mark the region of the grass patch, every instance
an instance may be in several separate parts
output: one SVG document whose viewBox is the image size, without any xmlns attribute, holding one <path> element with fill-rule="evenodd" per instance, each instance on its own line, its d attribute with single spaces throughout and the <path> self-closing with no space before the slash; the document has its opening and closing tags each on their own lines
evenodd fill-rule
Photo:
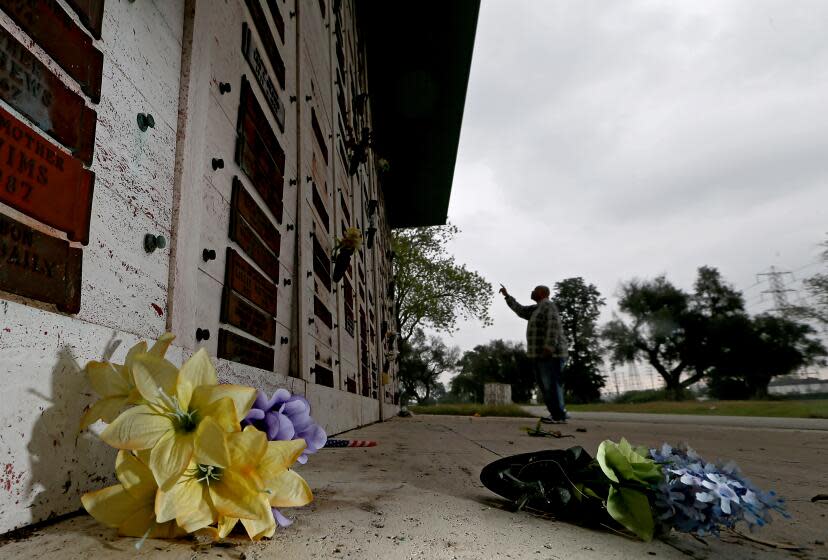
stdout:
<svg viewBox="0 0 828 560">
<path fill-rule="evenodd" d="M 533 416 L 520 406 L 515 404 L 507 405 L 487 405 L 471 403 L 465 403 L 463 404 L 442 404 L 419 406 L 421 405 L 412 405 L 408 407 L 410 411 L 416 414 L 425 414 L 448 415 L 471 416 L 478 414 L 482 417 L 520 417 L 527 418 Z"/>
<path fill-rule="evenodd" d="M 807 418 L 821 418 L 828 419 L 828 399 L 815 399 L 813 400 L 721 401 L 661 401 L 638 403 L 601 403 L 581 405 L 567 405 L 567 409 L 571 411 L 620 412 L 705 415 Z"/>
</svg>

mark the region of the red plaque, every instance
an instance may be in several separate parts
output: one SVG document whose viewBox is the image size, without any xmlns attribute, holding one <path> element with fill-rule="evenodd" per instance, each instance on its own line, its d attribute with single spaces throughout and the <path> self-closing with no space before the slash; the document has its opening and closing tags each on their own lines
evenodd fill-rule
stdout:
<svg viewBox="0 0 828 560">
<path fill-rule="evenodd" d="M 231 290 L 224 289 L 222 299 L 221 314 L 220 318 L 221 322 L 229 324 L 242 330 L 271 345 L 275 343 L 275 319 L 245 301 Z"/>
<path fill-rule="evenodd" d="M 228 247 L 227 256 L 225 286 L 234 290 L 271 315 L 275 317 L 277 309 L 277 287 L 260 273 L 234 250 Z"/>
<path fill-rule="evenodd" d="M 94 47 L 92 40 L 81 28 L 77 26 L 56 0 L 0 0 L 0 8 L 13 19 L 18 26 L 25 32 L 74 79 L 78 82 L 84 92 L 96 103 L 100 102 L 103 54 Z"/>
<path fill-rule="evenodd" d="M 235 212 L 231 213 L 230 233 L 229 238 L 236 242 L 240 247 L 273 281 L 278 283 L 279 279 L 279 261 L 273 254 L 259 239 L 247 223 Z"/>
<path fill-rule="evenodd" d="M 217 354 L 218 358 L 224 359 L 245 364 L 250 366 L 272 371 L 274 367 L 274 361 L 275 353 L 273 348 L 268 347 L 244 337 L 223 329 L 219 329 L 218 350 Z"/>
<path fill-rule="evenodd" d="M 0 290 L 44 302 L 56 304 L 59 310 L 69 313 L 77 313 L 80 308 L 82 269 L 82 250 L 70 246 L 68 242 L 37 231 L 0 213 Z"/>
<path fill-rule="evenodd" d="M 234 177 L 232 186 L 231 205 L 232 212 L 231 217 L 237 213 L 245 220 L 262 239 L 269 248 L 274 252 L 277 257 L 280 256 L 281 242 L 281 237 L 280 233 L 245 188 L 237 177 Z"/>
<path fill-rule="evenodd" d="M 67 88 L 60 79 L 56 76 L 5 29 L 0 28 L 0 97 L 15 109 L 32 121 L 45 132 L 72 151 L 79 159 L 87 165 L 91 163 L 93 154 L 97 117 L 96 113 L 85 105 L 83 98 Z"/>
<path fill-rule="evenodd" d="M 92 34 L 97 39 L 101 39 L 101 32 L 104 6 L 105 0 L 66 0 L 67 2 L 77 14 L 81 22 Z"/>
<path fill-rule="evenodd" d="M 0 106 L 0 201 L 52 227 L 66 232 L 70 240 L 88 244 L 94 179 L 94 173 L 84 169 L 80 162 L 57 148 Z"/>
</svg>

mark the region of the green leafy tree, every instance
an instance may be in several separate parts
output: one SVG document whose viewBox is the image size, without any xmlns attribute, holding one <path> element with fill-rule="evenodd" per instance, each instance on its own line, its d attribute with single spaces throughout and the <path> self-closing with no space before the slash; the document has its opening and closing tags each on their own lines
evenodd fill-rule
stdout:
<svg viewBox="0 0 828 560">
<path fill-rule="evenodd" d="M 562 326 L 569 342 L 569 358 L 563 376 L 567 402 L 584 403 L 600 400 L 600 389 L 606 385 L 606 378 L 599 372 L 602 362 L 600 336 L 597 322 L 600 315 L 601 307 L 606 304 L 596 286 L 586 283 L 581 277 L 574 277 L 557 282 L 554 287 L 554 299 L 560 314 Z"/>
<path fill-rule="evenodd" d="M 445 395 L 445 388 L 439 381 L 440 376 L 454 369 L 460 356 L 460 351 L 458 347 L 449 347 L 440 338 L 435 336 L 427 337 L 421 329 L 417 329 L 410 339 L 403 341 L 400 351 L 400 366 L 401 400 L 406 403 L 415 398 L 419 404 L 429 403 Z"/>
<path fill-rule="evenodd" d="M 450 224 L 443 226 L 403 229 L 392 231 L 392 246 L 395 253 L 394 265 L 395 283 L 395 307 L 398 332 L 403 340 L 408 340 L 418 328 L 426 328 L 440 332 L 453 332 L 458 320 L 478 319 L 485 325 L 491 324 L 489 312 L 493 295 L 492 286 L 479 274 L 456 262 L 455 258 L 446 250 L 446 244 L 460 231 L 457 227 Z"/>
<path fill-rule="evenodd" d="M 684 389 L 701 379 L 704 375 L 690 372 L 686 329 L 690 303 L 689 295 L 673 285 L 662 275 L 652 280 L 643 281 L 635 279 L 621 285 L 619 305 L 620 311 L 629 316 L 629 323 L 618 317 L 608 323 L 601 332 L 606 342 L 613 362 L 618 364 L 643 360 L 649 363 L 664 380 L 667 392 L 673 398 L 679 399 L 683 397 Z"/>
<path fill-rule="evenodd" d="M 727 356 L 720 360 L 710 377 L 709 388 L 713 396 L 720 398 L 767 398 L 769 385 L 774 377 L 792 374 L 802 367 L 822 362 L 827 350 L 820 341 L 814 337 L 815 331 L 810 325 L 770 314 L 762 314 L 733 329 L 730 340 L 731 344 Z"/>
<path fill-rule="evenodd" d="M 516 402 L 528 402 L 531 398 L 535 383 L 533 372 L 524 348 L 522 344 L 495 340 L 485 345 L 478 345 L 473 350 L 464 352 L 458 363 L 459 372 L 451 381 L 450 398 L 460 402 L 484 402 L 484 385 L 488 382 L 510 384 L 512 388 L 512 399 Z"/>
</svg>

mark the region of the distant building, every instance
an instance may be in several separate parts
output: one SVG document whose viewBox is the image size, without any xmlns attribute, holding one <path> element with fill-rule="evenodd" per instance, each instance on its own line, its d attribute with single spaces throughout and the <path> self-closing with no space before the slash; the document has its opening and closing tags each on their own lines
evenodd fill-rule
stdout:
<svg viewBox="0 0 828 560">
<path fill-rule="evenodd" d="M 768 390 L 769 394 L 774 395 L 786 395 L 828 393 L 828 379 L 821 379 L 816 377 L 800 378 L 785 376 L 786 377 L 777 378 L 770 382 Z"/>
<path fill-rule="evenodd" d="M 78 433 L 79 418 L 94 396 L 80 369 L 88 360 L 124 361 L 127 348 L 170 331 L 177 337 L 167 357 L 178 365 L 201 347 L 214 357 L 221 380 L 254 386 L 270 392 L 281 386 L 308 397 L 315 417 L 331 434 L 391 417 L 399 410 L 391 228 L 445 224 L 469 73 L 480 0 L 401 2 L 374 0 L 163 0 L 159 1 L 71 0 L 64 2 L 3 2 L 0 11 L 0 356 L 0 513 L 0 533 L 80 508 L 79 495 L 112 478 L 113 452 L 90 433 Z M 366 242 L 343 266 L 338 281 L 332 259 L 337 241 L 350 226 L 361 230 Z"/>
</svg>

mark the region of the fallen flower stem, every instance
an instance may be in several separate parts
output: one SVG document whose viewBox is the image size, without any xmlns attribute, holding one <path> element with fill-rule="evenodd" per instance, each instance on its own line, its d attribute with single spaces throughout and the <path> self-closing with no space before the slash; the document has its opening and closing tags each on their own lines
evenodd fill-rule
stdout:
<svg viewBox="0 0 828 560">
<path fill-rule="evenodd" d="M 823 501 L 823 500 L 828 501 L 828 494 L 818 494 L 814 496 L 813 496 L 810 501 L 812 502 Z"/>
<path fill-rule="evenodd" d="M 791 551 L 799 551 L 806 550 L 805 547 L 789 544 L 772 542 L 750 536 L 734 529 L 730 529 L 730 532 L 739 537 L 752 542 L 773 548 Z"/>
</svg>

